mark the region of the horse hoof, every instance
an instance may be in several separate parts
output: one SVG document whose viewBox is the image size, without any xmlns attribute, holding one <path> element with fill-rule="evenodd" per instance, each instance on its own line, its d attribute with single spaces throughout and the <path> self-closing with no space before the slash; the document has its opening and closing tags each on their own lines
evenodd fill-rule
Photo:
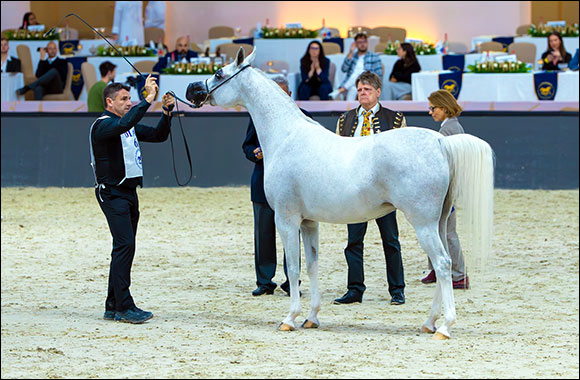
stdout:
<svg viewBox="0 0 580 380">
<path fill-rule="evenodd" d="M 308 320 L 305 320 L 301 326 L 304 328 L 308 329 L 309 328 L 318 328 L 319 326 L 319 325 L 315 323 Z"/>
<path fill-rule="evenodd" d="M 281 323 L 279 326 L 279 331 L 293 331 L 296 329 L 292 326 L 284 323 Z"/>
<path fill-rule="evenodd" d="M 433 337 L 434 340 L 446 340 L 450 339 L 450 337 L 443 334 L 439 332 L 435 332 L 434 336 Z"/>
<path fill-rule="evenodd" d="M 422 327 L 421 325 L 420 332 L 423 333 L 435 333 L 435 330 L 432 329 L 425 325 L 423 325 Z"/>
</svg>

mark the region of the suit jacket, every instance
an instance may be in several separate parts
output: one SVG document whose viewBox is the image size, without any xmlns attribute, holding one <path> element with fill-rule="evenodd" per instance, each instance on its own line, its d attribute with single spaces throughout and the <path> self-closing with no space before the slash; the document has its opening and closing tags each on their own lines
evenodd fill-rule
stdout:
<svg viewBox="0 0 580 380">
<path fill-rule="evenodd" d="M 13 57 L 9 57 L 8 61 L 6 63 L 6 72 L 21 72 L 21 61 L 17 58 Z"/>
<path fill-rule="evenodd" d="M 439 132 L 445 136 L 449 136 L 451 135 L 465 133 L 463 128 L 459 122 L 457 117 L 454 117 L 447 119 L 442 125 L 439 131 Z"/>
<path fill-rule="evenodd" d="M 245 154 L 247 159 L 255 163 L 255 164 L 251 179 L 251 201 L 259 203 L 267 203 L 267 201 L 264 190 L 264 174 L 263 159 L 258 159 L 255 157 L 254 150 L 260 145 L 254 124 L 251 118 L 250 119 L 245 140 L 242 145 L 242 149 Z M 304 114 L 312 119 L 312 115 L 308 111 L 301 109 Z"/>
<path fill-rule="evenodd" d="M 373 133 L 375 134 L 392 129 L 406 126 L 406 120 L 402 113 L 400 112 L 393 111 L 384 107 L 379 102 L 379 109 L 373 117 L 372 124 Z M 361 106 L 344 113 L 338 119 L 336 133 L 342 136 L 352 137 L 353 136 L 358 124 L 358 111 Z"/>
<path fill-rule="evenodd" d="M 193 58 L 198 56 L 197 52 L 188 49 L 186 56 L 179 56 L 176 50 L 168 53 L 163 57 L 159 58 L 159 60 L 154 66 L 152 70 L 159 73 L 163 73 L 163 69 L 167 67 L 169 60 L 174 61 L 180 61 L 184 57 L 189 61 L 190 58 Z"/>
<path fill-rule="evenodd" d="M 37 78 L 39 78 L 50 70 L 50 69 L 55 68 L 58 72 L 61 79 L 62 85 L 61 92 L 63 91 L 65 86 L 68 69 L 67 61 L 58 57 L 50 64 L 47 59 L 39 61 L 39 63 L 35 74 Z"/>
</svg>

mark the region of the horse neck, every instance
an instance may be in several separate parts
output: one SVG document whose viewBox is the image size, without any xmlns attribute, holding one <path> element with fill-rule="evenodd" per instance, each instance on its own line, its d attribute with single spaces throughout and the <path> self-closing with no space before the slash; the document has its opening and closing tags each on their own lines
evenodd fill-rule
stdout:
<svg viewBox="0 0 580 380">
<path fill-rule="evenodd" d="M 256 129 L 262 150 L 266 151 L 282 142 L 294 128 L 296 122 L 303 114 L 294 102 L 277 84 L 273 83 L 266 77 L 253 69 L 249 69 L 244 77 L 242 77 L 247 86 L 243 86 L 241 92 L 246 107 L 251 117 Z"/>
</svg>

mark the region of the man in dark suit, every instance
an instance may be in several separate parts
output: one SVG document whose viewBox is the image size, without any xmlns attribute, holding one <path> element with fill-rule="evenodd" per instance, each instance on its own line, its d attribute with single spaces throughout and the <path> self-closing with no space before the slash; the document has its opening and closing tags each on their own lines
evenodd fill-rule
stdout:
<svg viewBox="0 0 580 380">
<path fill-rule="evenodd" d="M 263 156 L 255 127 L 251 118 L 249 124 L 245 141 L 243 142 L 242 147 L 247 159 L 255 163 L 251 181 L 251 199 L 253 203 L 254 221 L 254 237 L 256 281 L 257 287 L 252 293 L 253 296 L 259 296 L 265 294 L 273 294 L 277 284 L 272 281 L 275 274 L 277 264 L 276 249 L 276 234 L 274 216 L 274 212 L 267 202 L 264 190 L 264 175 Z M 275 77 L 274 81 L 290 96 L 291 96 L 288 86 L 288 82 L 283 76 Z M 287 274 L 286 260 L 284 256 L 284 271 L 286 276 L 286 280 L 281 286 L 282 290 L 289 296 L 289 284 Z M 311 114 L 307 111 L 300 109 L 307 116 L 312 118 Z"/>
<path fill-rule="evenodd" d="M 21 61 L 17 58 L 13 57 L 8 54 L 9 50 L 9 43 L 7 38 L 3 37 L 1 39 L 1 61 L 2 67 L 1 72 L 21 72 Z"/>
<path fill-rule="evenodd" d="M 382 107 L 379 102 L 382 84 L 379 76 L 372 72 L 366 71 L 357 78 L 356 85 L 360 106 L 341 115 L 337 123 L 337 129 L 336 133 L 342 136 L 368 136 L 392 129 L 406 126 L 406 122 L 402 113 Z M 398 305 L 405 303 L 404 292 L 404 277 L 402 260 L 398 238 L 398 229 L 395 210 L 389 214 L 375 220 L 381 235 L 386 262 L 387 280 L 391 297 L 391 304 Z M 355 302 L 362 302 L 362 297 L 366 287 L 364 283 L 363 256 L 363 242 L 368 223 L 348 224 L 348 244 L 344 251 L 348 266 L 348 291 L 344 296 L 335 300 L 334 304 L 347 304 Z"/>
<path fill-rule="evenodd" d="M 180 62 L 183 58 L 189 63 L 190 59 L 198 56 L 197 52 L 189 49 L 189 39 L 185 37 L 179 37 L 176 42 L 176 49 L 173 51 L 168 53 L 163 57 L 160 58 L 153 68 L 153 72 L 163 73 L 163 70 L 171 65 L 171 62 Z"/>
<path fill-rule="evenodd" d="M 57 56 L 58 49 L 55 43 L 51 41 L 47 44 L 46 48 L 41 48 L 40 53 L 40 60 L 35 74 L 38 79 L 32 83 L 17 90 L 18 95 L 23 95 L 30 90 L 34 91 L 35 100 L 42 100 L 43 96 L 47 94 L 57 94 L 63 92 L 66 81 L 68 68 L 67 61 Z"/>
</svg>

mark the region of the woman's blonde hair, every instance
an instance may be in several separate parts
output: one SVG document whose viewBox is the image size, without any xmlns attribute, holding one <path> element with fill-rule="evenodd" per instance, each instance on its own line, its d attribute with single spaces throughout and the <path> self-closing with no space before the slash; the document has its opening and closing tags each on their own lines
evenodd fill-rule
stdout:
<svg viewBox="0 0 580 380">
<path fill-rule="evenodd" d="M 439 107 L 444 109 L 448 117 L 456 117 L 460 115 L 463 110 L 461 106 L 457 102 L 455 98 L 451 93 L 446 90 L 441 89 L 431 93 L 428 98 L 429 102 L 435 107 Z"/>
</svg>

